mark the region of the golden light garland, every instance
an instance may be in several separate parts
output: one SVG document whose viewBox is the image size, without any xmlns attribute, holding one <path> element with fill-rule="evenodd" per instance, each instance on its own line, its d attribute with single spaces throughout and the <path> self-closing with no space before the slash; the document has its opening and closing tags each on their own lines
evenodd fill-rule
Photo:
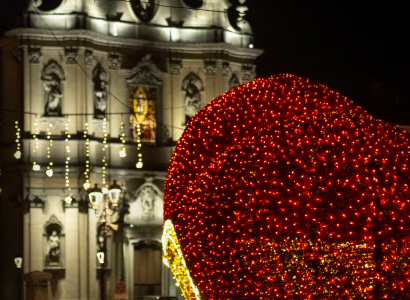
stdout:
<svg viewBox="0 0 410 300">
<path fill-rule="evenodd" d="M 37 164 L 36 161 L 38 146 L 39 145 L 38 138 L 38 120 L 36 116 L 34 127 L 35 125 L 35 130 L 33 136 L 33 138 L 35 142 L 35 146 L 33 150 L 34 156 L 33 167 L 31 168 L 35 171 L 39 171 L 40 169 L 40 165 Z"/>
<path fill-rule="evenodd" d="M 201 300 L 200 295 L 198 290 L 193 281 L 187 266 L 173 225 L 171 220 L 166 220 L 164 224 L 163 237 L 162 235 L 163 256 L 163 260 L 164 264 L 168 266 L 171 270 L 174 276 L 176 281 L 176 285 L 180 287 L 185 299 L 194 300 Z"/>
<path fill-rule="evenodd" d="M 20 141 L 21 136 L 20 135 L 20 130 L 18 121 L 15 121 L 16 135 L 16 140 L 15 140 L 17 148 L 16 149 L 16 153 L 15 151 L 14 156 L 16 159 L 20 159 L 21 158 Z"/>
<path fill-rule="evenodd" d="M 64 201 L 68 204 L 70 204 L 72 201 L 71 192 L 69 174 L 69 169 L 70 155 L 70 151 L 69 140 L 71 137 L 71 135 L 69 133 L 69 123 L 70 119 L 67 118 L 67 121 L 65 125 L 65 132 L 66 136 L 65 141 L 66 154 L 65 169 L 65 179 L 67 191 L 68 194 Z"/>
<path fill-rule="evenodd" d="M 104 136 L 103 143 L 103 149 L 102 147 L 103 152 L 103 156 L 102 163 L 103 163 L 102 170 L 102 186 L 103 186 L 102 190 L 103 194 L 107 194 L 108 192 L 108 187 L 106 183 L 106 167 L 108 166 L 106 156 L 106 150 L 108 146 L 107 143 L 107 135 L 108 137 L 107 130 L 107 118 L 104 118 L 103 121 L 103 132 Z"/>
<path fill-rule="evenodd" d="M 90 167 L 89 163 L 90 151 L 90 145 L 88 131 L 88 123 L 85 123 L 84 138 L 86 138 L 85 149 L 86 147 L 86 162 L 84 175 L 86 180 L 83 186 L 85 190 L 88 190 L 90 187 L 89 173 Z"/>
<path fill-rule="evenodd" d="M 51 160 L 51 150 L 53 143 L 52 145 L 53 140 L 51 138 L 51 132 L 50 127 L 52 127 L 52 124 L 48 124 L 50 125 L 47 128 L 47 139 L 49 140 L 49 144 L 47 148 L 47 157 L 49 161 L 46 172 L 47 176 L 52 177 L 53 175 L 53 171 L 52 169 L 53 163 Z"/>
<path fill-rule="evenodd" d="M 119 152 L 120 157 L 126 157 L 127 153 L 126 155 L 126 150 L 124 145 L 125 143 L 125 137 L 124 128 L 124 124 L 125 123 L 121 122 L 121 134 L 120 139 L 122 143 L 122 147 L 120 151 Z"/>
</svg>

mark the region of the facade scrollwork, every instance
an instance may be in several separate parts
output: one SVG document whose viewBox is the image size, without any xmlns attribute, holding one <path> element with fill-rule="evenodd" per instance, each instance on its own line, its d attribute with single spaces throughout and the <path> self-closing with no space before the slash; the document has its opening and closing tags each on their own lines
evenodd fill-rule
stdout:
<svg viewBox="0 0 410 300">
<path fill-rule="evenodd" d="M 67 48 L 66 50 L 65 48 L 66 64 L 76 64 L 77 62 L 77 60 L 76 59 L 78 50 L 74 48 Z"/>
<path fill-rule="evenodd" d="M 169 63 L 170 69 L 171 74 L 174 75 L 180 75 L 180 70 L 182 69 L 182 65 L 181 60 L 171 59 Z"/>
<path fill-rule="evenodd" d="M 216 63 L 215 61 L 205 60 L 204 65 L 204 69 L 206 77 L 207 76 L 214 76 L 216 71 Z"/>
<path fill-rule="evenodd" d="M 42 56 L 41 48 L 39 47 L 29 47 L 28 50 L 28 55 L 29 63 L 34 64 L 39 64 L 40 57 Z"/>
<path fill-rule="evenodd" d="M 112 53 L 108 55 L 108 65 L 110 70 L 115 70 L 119 69 L 121 62 L 121 55 L 119 54 Z"/>
<path fill-rule="evenodd" d="M 85 64 L 88 66 L 92 66 L 94 62 L 94 58 L 93 51 L 89 50 L 86 50 L 84 56 Z"/>
</svg>

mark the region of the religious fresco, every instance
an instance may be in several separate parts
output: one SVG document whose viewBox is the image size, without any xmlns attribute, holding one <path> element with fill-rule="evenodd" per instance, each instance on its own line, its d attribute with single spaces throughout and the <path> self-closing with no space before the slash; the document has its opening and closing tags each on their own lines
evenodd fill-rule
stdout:
<svg viewBox="0 0 410 300">
<path fill-rule="evenodd" d="M 131 137 L 133 142 L 142 142 L 155 143 L 156 137 L 156 88 L 140 86 L 134 86 L 130 88 L 130 105 L 135 113 L 130 116 L 130 123 Z"/>
</svg>

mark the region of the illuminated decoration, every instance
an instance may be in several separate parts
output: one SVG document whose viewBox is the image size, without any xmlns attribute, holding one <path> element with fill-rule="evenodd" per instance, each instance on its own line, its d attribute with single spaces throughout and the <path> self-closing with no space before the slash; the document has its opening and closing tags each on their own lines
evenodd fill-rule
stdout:
<svg viewBox="0 0 410 300">
<path fill-rule="evenodd" d="M 125 137 L 124 128 L 124 124 L 125 123 L 121 122 L 121 134 L 120 139 L 123 145 L 120 151 L 119 152 L 120 157 L 126 157 L 126 150 L 124 145 L 125 143 Z"/>
<path fill-rule="evenodd" d="M 117 184 L 115 180 L 114 180 L 112 185 L 110 186 L 108 191 L 108 195 L 113 207 L 117 207 L 118 205 L 119 200 L 121 191 L 121 187 Z"/>
<path fill-rule="evenodd" d="M 104 264 L 104 252 L 98 252 L 97 254 L 97 258 L 100 264 Z"/>
<path fill-rule="evenodd" d="M 70 151 L 69 140 L 71 137 L 71 135 L 69 133 L 69 123 L 70 119 L 67 119 L 67 123 L 65 125 L 65 132 L 66 136 L 65 140 L 66 148 L 66 152 L 65 171 L 65 178 L 67 191 L 70 195 L 71 192 L 69 176 L 69 169 L 70 155 Z M 71 198 L 69 195 L 66 199 L 67 204 L 71 203 L 71 199 L 70 202 L 67 202 L 67 198 Z"/>
<path fill-rule="evenodd" d="M 162 240 L 163 250 L 164 255 L 163 257 L 163 261 L 171 270 L 174 275 L 176 281 L 176 285 L 180 287 L 185 299 L 195 299 L 200 300 L 199 292 L 192 279 L 183 256 L 181 248 L 177 238 L 177 236 L 171 221 L 167 220 L 164 225 Z"/>
<path fill-rule="evenodd" d="M 143 166 L 142 158 L 142 154 L 140 152 L 138 155 L 138 161 L 136 165 L 136 167 L 137 169 L 141 169 Z"/>
<path fill-rule="evenodd" d="M 65 201 L 67 204 L 71 204 L 72 202 L 72 197 L 71 196 L 67 196 L 65 199 Z"/>
<path fill-rule="evenodd" d="M 215 99 L 193 117 L 177 144 L 168 170 L 164 196 L 164 219 L 172 221 L 190 275 L 202 299 L 410 299 L 410 170 L 409 166 L 410 134 L 399 128 L 374 118 L 347 98 L 312 80 L 285 74 L 254 81 L 235 88 Z"/>
<path fill-rule="evenodd" d="M 36 116 L 35 125 L 35 131 L 33 135 L 33 138 L 35 142 L 35 146 L 33 150 L 34 156 L 34 160 L 36 159 L 38 146 L 39 144 L 37 134 L 38 136 L 38 120 Z M 33 165 L 32 169 L 35 171 L 39 171 L 40 169 L 40 165 L 37 164 L 36 161 L 33 161 Z"/>
<path fill-rule="evenodd" d="M 107 118 L 104 118 L 103 121 L 103 132 L 104 136 L 103 143 L 103 149 L 102 147 L 103 152 L 103 156 L 102 163 L 103 163 L 102 170 L 102 183 L 103 187 L 102 190 L 103 194 L 107 194 L 108 193 L 108 189 L 106 183 L 106 168 L 108 164 L 107 165 L 106 156 L 106 150 L 108 146 L 107 143 L 107 128 L 106 130 L 107 124 Z"/>
<path fill-rule="evenodd" d="M 16 159 L 20 159 L 21 158 L 20 143 L 20 137 L 21 139 L 20 133 L 20 129 L 18 123 L 18 121 L 15 121 L 16 135 L 16 140 L 15 140 L 17 147 L 15 154 L 14 152 L 14 156 Z"/>
<path fill-rule="evenodd" d="M 86 138 L 86 162 L 84 175 L 86 180 L 83 186 L 85 190 L 88 190 L 90 187 L 89 173 L 90 169 L 90 163 L 89 159 L 90 155 L 90 143 L 88 133 L 88 123 L 85 123 L 84 138 Z"/>
<path fill-rule="evenodd" d="M 52 124 L 49 124 L 49 127 L 47 127 L 47 139 L 49 140 L 49 144 L 47 148 L 47 158 L 49 159 L 49 163 L 47 167 L 46 174 L 50 177 L 54 176 L 53 175 L 53 171 L 52 169 L 53 163 L 51 160 L 51 150 L 53 143 L 52 145 L 53 140 L 51 138 L 51 132 L 50 127 L 52 127 Z"/>
<path fill-rule="evenodd" d="M 97 210 L 100 203 L 103 197 L 103 193 L 102 193 L 101 189 L 99 189 L 97 184 L 96 183 L 94 188 L 90 190 L 89 197 L 90 202 L 92 205 L 94 210 Z"/>
<path fill-rule="evenodd" d="M 23 258 L 21 257 L 15 257 L 14 260 L 15 263 L 17 268 L 22 268 L 22 266 Z"/>
</svg>

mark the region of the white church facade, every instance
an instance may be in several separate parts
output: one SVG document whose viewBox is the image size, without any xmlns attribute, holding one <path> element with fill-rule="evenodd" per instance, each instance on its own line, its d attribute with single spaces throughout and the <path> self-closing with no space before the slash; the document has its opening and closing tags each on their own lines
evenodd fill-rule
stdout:
<svg viewBox="0 0 410 300">
<path fill-rule="evenodd" d="M 21 15 L 20 26 L 7 32 L 0 41 L 1 57 L 1 212 L 2 240 L 11 243 L 1 254 L 2 270 L 1 299 L 27 299 L 27 291 L 20 289 L 25 274 L 37 271 L 53 274 L 47 281 L 47 299 L 100 299 L 99 281 L 101 270 L 97 255 L 101 247 L 101 220 L 102 204 L 94 208 L 88 201 L 89 190 L 96 185 L 101 188 L 110 186 L 114 181 L 121 186 L 120 202 L 109 218 L 113 230 L 108 231 L 106 285 L 107 299 L 114 299 L 117 283 L 124 280 L 129 300 L 147 295 L 181 296 L 170 271 L 162 262 L 161 241 L 163 221 L 163 190 L 167 168 L 174 146 L 190 119 L 211 100 L 233 87 L 255 79 L 255 60 L 263 51 L 253 48 L 252 30 L 244 17 L 247 8 L 244 0 L 235 3 L 225 0 L 147 0 L 125 1 L 63 0 L 37 0 Z M 23 258 L 21 275 L 11 263 L 17 255 Z"/>
</svg>

